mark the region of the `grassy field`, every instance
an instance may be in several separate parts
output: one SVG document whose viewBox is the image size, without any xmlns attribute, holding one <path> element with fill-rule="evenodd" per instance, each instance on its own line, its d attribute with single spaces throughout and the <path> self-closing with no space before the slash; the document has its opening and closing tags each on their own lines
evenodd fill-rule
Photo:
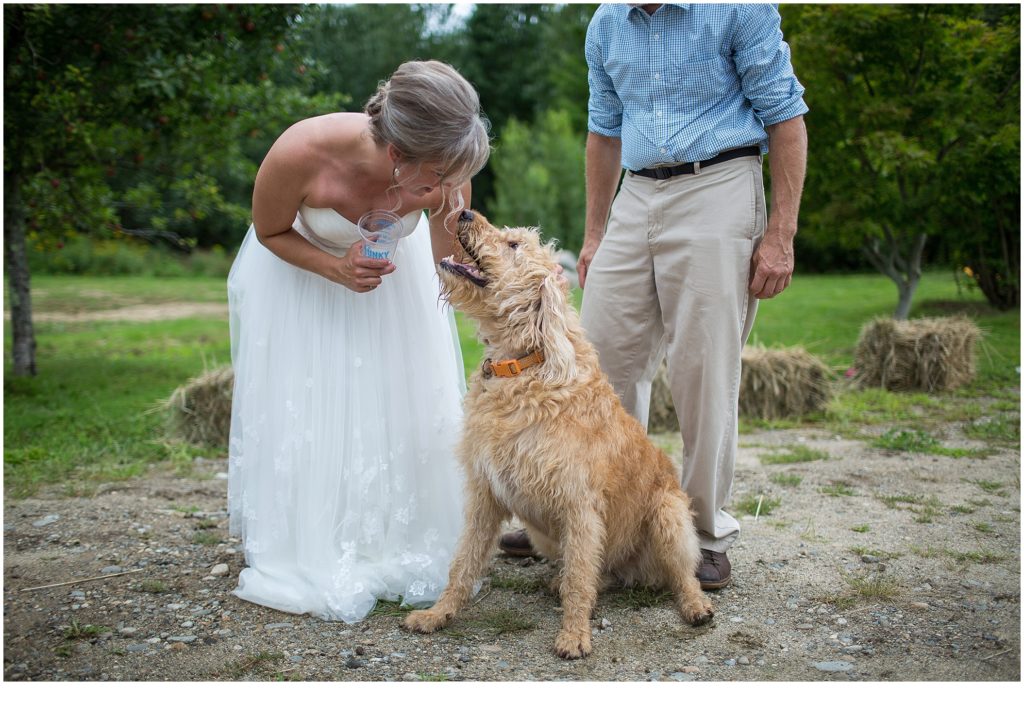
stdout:
<svg viewBox="0 0 1024 701">
<path fill-rule="evenodd" d="M 5 324 L 4 427 L 4 484 L 7 495 L 24 496 L 41 484 L 63 483 L 71 493 L 87 489 L 96 482 L 142 474 L 157 462 L 187 471 L 196 456 L 218 455 L 218 451 L 178 444 L 165 438 L 159 405 L 176 387 L 204 370 L 230 362 L 227 318 L 145 322 L 36 322 L 39 376 L 21 379 L 10 374 L 10 324 Z M 958 290 L 949 273 L 926 274 L 918 292 L 913 316 L 967 313 L 986 332 L 979 355 L 979 378 L 973 386 L 945 397 L 872 391 L 843 392 L 826 413 L 803 419 L 854 435 L 866 424 L 892 424 L 923 432 L 940 421 L 968 421 L 982 438 L 1002 442 L 1019 440 L 1020 310 L 1002 313 L 989 310 L 980 294 Z M 861 325 L 873 317 L 889 315 L 895 303 L 894 285 L 877 275 L 797 277 L 785 295 L 761 305 L 752 341 L 771 347 L 802 345 L 841 373 L 850 365 Z M 142 303 L 227 301 L 223 278 L 99 278 L 38 276 L 33 278 L 34 312 L 80 313 Z M 459 332 L 468 375 L 482 359 L 472 323 L 459 319 Z M 780 428 L 796 422 L 778 422 Z"/>
</svg>

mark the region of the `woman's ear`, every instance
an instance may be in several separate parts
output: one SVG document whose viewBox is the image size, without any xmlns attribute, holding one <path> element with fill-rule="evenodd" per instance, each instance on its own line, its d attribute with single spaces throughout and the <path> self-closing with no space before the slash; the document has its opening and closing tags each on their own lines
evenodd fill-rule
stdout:
<svg viewBox="0 0 1024 701">
<path fill-rule="evenodd" d="M 577 370 L 575 350 L 568 336 L 568 325 L 566 317 L 566 298 L 557 272 L 553 272 L 543 280 L 540 292 L 540 308 L 537 315 L 537 336 L 540 340 L 545 359 L 540 368 L 539 374 L 548 381 L 558 384 L 565 384 L 576 378 Z"/>
</svg>

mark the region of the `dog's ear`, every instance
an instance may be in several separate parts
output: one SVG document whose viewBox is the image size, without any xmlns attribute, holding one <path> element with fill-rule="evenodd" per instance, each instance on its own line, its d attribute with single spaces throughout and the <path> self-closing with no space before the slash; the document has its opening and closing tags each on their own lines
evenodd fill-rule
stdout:
<svg viewBox="0 0 1024 701">
<path fill-rule="evenodd" d="M 577 376 L 577 367 L 575 350 L 568 336 L 568 325 L 566 317 L 566 300 L 557 272 L 553 272 L 544 279 L 541 286 L 539 301 L 540 308 L 536 318 L 536 332 L 545 357 L 540 367 L 540 374 L 545 380 L 558 384 L 568 383 Z"/>
</svg>

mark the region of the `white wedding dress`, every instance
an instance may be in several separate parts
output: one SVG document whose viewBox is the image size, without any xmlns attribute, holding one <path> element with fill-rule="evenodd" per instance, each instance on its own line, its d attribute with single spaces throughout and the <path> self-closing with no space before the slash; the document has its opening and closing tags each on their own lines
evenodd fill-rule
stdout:
<svg viewBox="0 0 1024 701">
<path fill-rule="evenodd" d="M 461 400 L 466 386 L 452 312 L 441 303 L 426 217 L 415 211 L 402 221 L 415 232 L 400 241 L 394 260 L 397 269 L 374 291 L 360 294 L 282 261 L 261 244 L 251 226 L 228 277 L 232 358 L 235 376 L 229 455 L 229 507 L 231 532 L 243 539 L 247 568 L 241 572 L 235 596 L 290 613 L 310 613 L 328 620 L 359 621 L 383 598 L 414 604 L 436 601 L 447 582 L 448 568 L 463 521 L 463 477 L 453 453 L 461 426 Z M 360 237 L 355 225 L 333 210 L 301 207 L 294 228 L 320 248 L 339 256 Z"/>
</svg>

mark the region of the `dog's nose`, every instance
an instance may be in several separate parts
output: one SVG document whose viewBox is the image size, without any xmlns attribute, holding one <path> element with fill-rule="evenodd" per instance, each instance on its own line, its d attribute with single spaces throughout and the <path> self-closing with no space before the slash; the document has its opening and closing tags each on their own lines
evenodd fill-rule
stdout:
<svg viewBox="0 0 1024 701">
<path fill-rule="evenodd" d="M 473 221 L 474 215 L 472 211 L 467 209 L 462 212 L 459 217 L 459 221 Z"/>
</svg>

